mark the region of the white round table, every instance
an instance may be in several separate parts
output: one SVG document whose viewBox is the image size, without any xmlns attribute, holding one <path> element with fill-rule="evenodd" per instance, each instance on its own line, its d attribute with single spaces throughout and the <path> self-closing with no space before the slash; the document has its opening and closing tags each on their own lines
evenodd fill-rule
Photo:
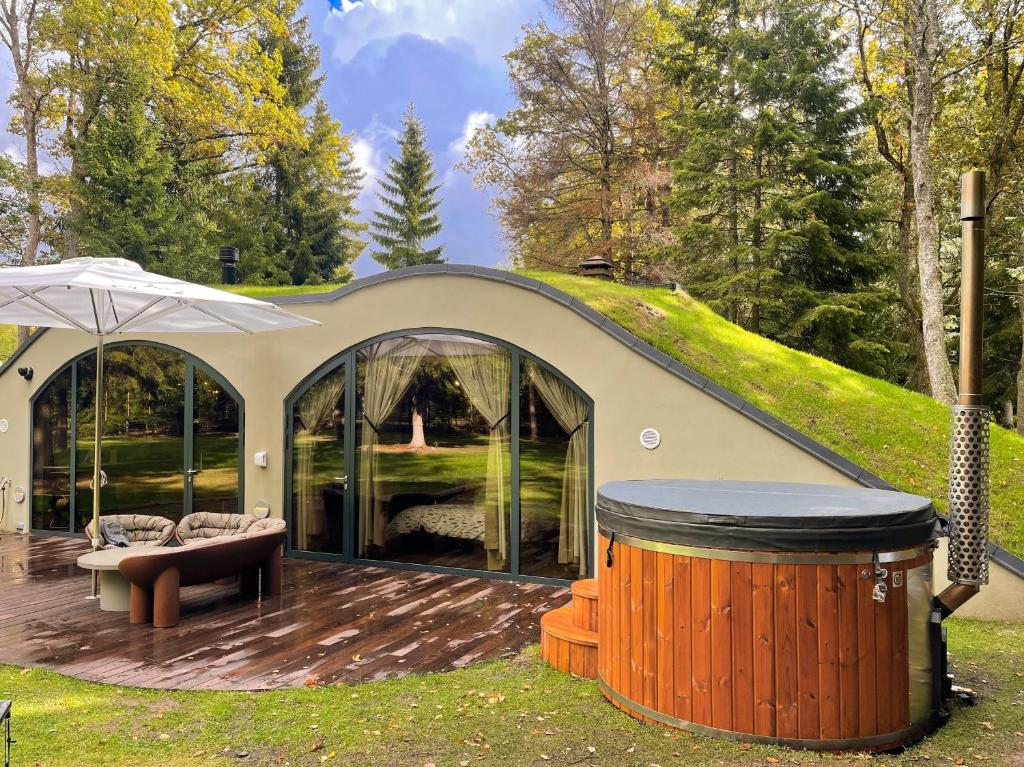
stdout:
<svg viewBox="0 0 1024 767">
<path fill-rule="evenodd" d="M 124 612 L 129 611 L 130 595 L 130 583 L 121 576 L 118 570 L 118 564 L 124 557 L 157 547 L 150 546 L 129 547 L 104 549 L 89 552 L 80 556 L 77 560 L 78 566 L 86 570 L 99 571 L 100 591 L 100 609 L 105 611 Z"/>
</svg>

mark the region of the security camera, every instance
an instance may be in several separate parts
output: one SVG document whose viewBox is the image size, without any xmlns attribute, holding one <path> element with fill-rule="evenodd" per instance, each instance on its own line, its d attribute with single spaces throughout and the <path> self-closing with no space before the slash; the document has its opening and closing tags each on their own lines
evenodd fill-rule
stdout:
<svg viewBox="0 0 1024 767">
<path fill-rule="evenodd" d="M 34 371 L 32 367 L 21 367 L 17 369 L 18 374 L 23 377 L 26 381 L 30 381 L 33 379 Z"/>
</svg>

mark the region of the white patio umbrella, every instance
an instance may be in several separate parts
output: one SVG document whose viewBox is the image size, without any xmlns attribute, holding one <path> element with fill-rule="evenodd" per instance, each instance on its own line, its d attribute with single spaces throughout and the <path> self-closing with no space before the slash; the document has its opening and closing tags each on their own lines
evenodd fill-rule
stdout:
<svg viewBox="0 0 1024 767">
<path fill-rule="evenodd" d="M 95 453 L 93 483 L 93 532 L 98 536 L 100 508 L 103 386 L 103 351 L 106 337 L 115 334 L 144 333 L 240 332 L 245 334 L 320 324 L 314 321 L 295 315 L 273 304 L 144 271 L 137 263 L 117 258 L 76 258 L 54 264 L 0 269 L 0 323 L 26 326 L 77 329 L 96 337 L 96 390 Z M 100 543 L 98 537 L 92 541 L 94 548 Z"/>
</svg>

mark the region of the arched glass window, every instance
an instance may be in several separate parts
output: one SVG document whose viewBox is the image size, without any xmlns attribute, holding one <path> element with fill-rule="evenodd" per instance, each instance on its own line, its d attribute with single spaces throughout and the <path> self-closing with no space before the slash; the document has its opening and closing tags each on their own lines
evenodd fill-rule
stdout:
<svg viewBox="0 0 1024 767">
<path fill-rule="evenodd" d="M 528 577 L 568 580 L 588 575 L 591 564 L 590 401 L 559 373 L 522 351 L 494 339 L 458 332 L 434 330 L 385 336 L 347 351 L 315 373 L 289 397 L 291 541 L 293 551 L 353 560 L 395 563 L 414 567 L 468 570 Z"/>
<path fill-rule="evenodd" d="M 162 345 L 136 344 L 109 344 L 105 358 L 105 414 L 104 418 L 102 514 L 151 514 L 176 520 L 192 511 L 238 512 L 240 503 L 242 401 L 222 378 L 193 357 Z M 35 530 L 81 532 L 92 516 L 93 435 L 95 420 L 95 352 L 75 359 L 50 379 L 33 400 L 32 451 L 32 526 Z"/>
</svg>

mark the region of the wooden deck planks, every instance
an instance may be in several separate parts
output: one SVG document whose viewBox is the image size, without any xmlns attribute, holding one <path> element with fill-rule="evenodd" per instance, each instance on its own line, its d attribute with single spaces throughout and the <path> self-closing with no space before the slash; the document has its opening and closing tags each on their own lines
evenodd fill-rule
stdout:
<svg viewBox="0 0 1024 767">
<path fill-rule="evenodd" d="M 85 550 L 83 540 L 56 537 L 0 535 L 0 662 L 44 667 L 88 680 L 162 689 L 263 689 L 303 685 L 312 676 L 320 683 L 345 683 L 399 676 L 414 672 L 447 670 L 513 653 L 538 640 L 540 615 L 570 601 L 570 591 L 564 587 L 293 559 L 286 560 L 283 595 L 258 601 L 239 596 L 233 582 L 184 589 L 181 624 L 169 629 L 128 625 L 126 614 L 101 612 L 96 603 L 87 599 L 90 575 L 74 566 L 75 559 Z"/>
</svg>

